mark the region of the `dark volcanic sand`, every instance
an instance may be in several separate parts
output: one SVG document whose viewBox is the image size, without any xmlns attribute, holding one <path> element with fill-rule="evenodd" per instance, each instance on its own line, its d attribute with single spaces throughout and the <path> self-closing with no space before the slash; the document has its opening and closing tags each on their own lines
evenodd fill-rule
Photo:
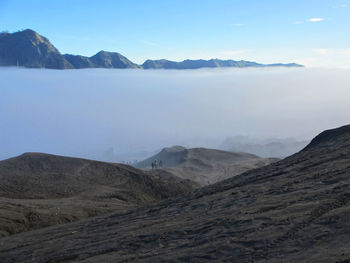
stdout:
<svg viewBox="0 0 350 263">
<path fill-rule="evenodd" d="M 251 171 L 216 184 L 197 190 L 192 193 L 168 199 L 155 204 L 122 214 L 113 214 L 19 234 L 0 239 L 0 262 L 7 262 L 181 262 L 202 262 L 206 261 L 249 262 L 349 262 L 350 255 L 350 125 L 345 127 L 323 133 L 301 152 L 277 163 Z"/>
<path fill-rule="evenodd" d="M 154 176 L 137 169 L 124 165 L 100 162 L 82 159 L 65 157 L 38 153 L 28 153 L 17 157 L 0 162 L 0 237 L 29 230 L 57 224 L 70 222 L 93 216 L 132 209 L 182 193 L 187 192 L 193 189 L 193 183 L 179 179 L 170 175 Z"/>
</svg>

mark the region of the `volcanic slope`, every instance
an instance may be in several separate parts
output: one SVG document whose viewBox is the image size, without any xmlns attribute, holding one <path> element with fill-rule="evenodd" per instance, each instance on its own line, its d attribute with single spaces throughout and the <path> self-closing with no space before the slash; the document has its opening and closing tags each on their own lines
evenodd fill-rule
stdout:
<svg viewBox="0 0 350 263">
<path fill-rule="evenodd" d="M 69 224 L 23 233 L 0 239 L 0 262 L 7 262 L 185 262 L 204 262 L 208 261 L 227 262 L 350 262 L 350 125 L 321 133 L 302 151 L 279 162 L 231 178 L 186 194 L 164 200 L 156 204 L 121 214 L 111 214 Z"/>
<path fill-rule="evenodd" d="M 262 167 L 278 160 L 275 158 L 261 158 L 253 154 L 241 153 L 236 153 L 219 150 L 202 148 L 195 148 L 189 149 L 179 146 L 175 146 L 173 147 L 165 148 L 157 154 L 137 164 L 136 167 L 146 169 L 151 167 L 151 163 L 155 160 L 162 161 L 164 169 L 159 169 L 153 170 L 153 174 L 161 174 L 165 171 L 183 179 L 189 179 L 194 181 L 203 186 L 215 183 L 217 182 L 245 172 L 249 170 Z"/>
<path fill-rule="evenodd" d="M 0 162 L 0 236 L 5 236 L 16 233 L 52 225 L 69 222 L 97 215 L 127 210 L 185 192 L 192 190 L 192 183 L 172 176 L 152 176 L 129 166 L 109 163 L 37 153 L 27 153 L 18 157 L 6 160 Z"/>
</svg>

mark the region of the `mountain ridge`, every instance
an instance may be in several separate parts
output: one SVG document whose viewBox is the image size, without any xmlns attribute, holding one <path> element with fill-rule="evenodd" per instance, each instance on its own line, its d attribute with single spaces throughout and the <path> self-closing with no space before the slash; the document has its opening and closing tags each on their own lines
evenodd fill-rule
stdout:
<svg viewBox="0 0 350 263">
<path fill-rule="evenodd" d="M 147 60 L 141 65 L 145 69 L 179 69 L 177 70 L 186 69 L 212 68 L 229 67 L 243 68 L 250 67 L 257 67 L 261 68 L 266 67 L 303 67 L 303 66 L 295 63 L 291 63 L 285 64 L 281 63 L 271 64 L 262 64 L 255 62 L 247 61 L 243 60 L 237 61 L 229 59 L 230 60 L 222 60 L 215 58 L 217 59 L 203 60 L 204 59 L 192 60 L 188 59 L 178 62 L 164 59 L 156 60 Z"/>
<path fill-rule="evenodd" d="M 160 69 L 176 69 L 180 70 L 187 69 L 213 68 L 224 67 L 233 67 L 237 68 L 254 67 L 302 67 L 304 66 L 294 63 L 285 64 L 281 63 L 271 64 L 261 64 L 257 62 L 213 59 L 207 60 L 200 59 L 196 60 L 187 59 L 179 62 L 164 59 L 156 60 L 146 60 L 142 65 L 138 65 L 119 53 L 115 52 L 101 51 L 90 57 L 70 54 L 61 54 L 48 39 L 40 35 L 36 31 L 29 29 L 12 33 L 4 32 L 0 34 L 0 66 L 16 66 L 32 68 L 65 69 L 100 68 L 105 68 Z"/>
</svg>

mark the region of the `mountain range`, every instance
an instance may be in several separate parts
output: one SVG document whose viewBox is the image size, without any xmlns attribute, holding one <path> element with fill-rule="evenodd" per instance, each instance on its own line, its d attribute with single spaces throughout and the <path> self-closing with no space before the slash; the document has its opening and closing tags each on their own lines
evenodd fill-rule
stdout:
<svg viewBox="0 0 350 263">
<path fill-rule="evenodd" d="M 185 60 L 181 62 L 170 61 L 165 59 L 159 60 L 147 60 L 141 65 L 135 64 L 124 56 L 116 52 L 101 51 L 90 57 L 67 54 L 61 54 L 48 39 L 40 35 L 36 32 L 30 29 L 25 30 L 12 33 L 4 32 L 0 34 L 0 66 L 16 66 L 32 68 L 67 69 L 96 68 L 131 68 L 154 69 L 192 69 L 207 68 L 230 67 L 242 68 L 249 67 L 304 67 L 294 63 L 284 64 L 280 63 L 272 64 L 260 64 L 255 62 L 243 61 L 213 59 L 209 60 Z"/>
</svg>

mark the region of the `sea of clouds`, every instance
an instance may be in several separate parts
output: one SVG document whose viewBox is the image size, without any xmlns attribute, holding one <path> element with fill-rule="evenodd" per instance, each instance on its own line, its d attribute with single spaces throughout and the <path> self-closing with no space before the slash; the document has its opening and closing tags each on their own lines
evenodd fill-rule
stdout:
<svg viewBox="0 0 350 263">
<path fill-rule="evenodd" d="M 238 135 L 244 135 L 256 138 L 283 138 L 292 137 L 302 140 L 312 138 L 323 130 L 340 126 L 350 123 L 350 70 L 332 69 L 283 68 L 267 69 L 231 69 L 171 70 L 141 70 L 105 69 L 59 70 L 8 68 L 0 68 L 0 160 L 27 152 L 41 152 L 114 161 L 119 161 L 130 158 L 141 158 L 163 147 L 174 145 L 216 147 L 226 138 Z"/>
</svg>

